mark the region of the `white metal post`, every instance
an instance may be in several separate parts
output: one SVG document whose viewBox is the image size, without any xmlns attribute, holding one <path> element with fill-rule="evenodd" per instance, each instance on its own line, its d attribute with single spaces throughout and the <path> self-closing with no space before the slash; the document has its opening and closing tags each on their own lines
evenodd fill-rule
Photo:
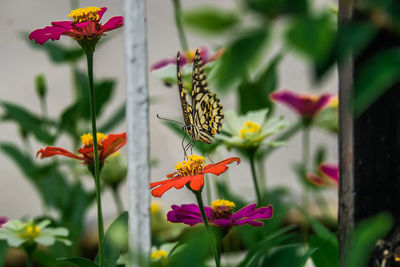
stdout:
<svg viewBox="0 0 400 267">
<path fill-rule="evenodd" d="M 126 112 L 127 130 L 128 164 L 129 202 L 129 240 L 131 260 L 131 266 L 145 266 L 146 264 L 143 260 L 148 261 L 151 247 L 149 207 L 150 203 L 149 178 L 150 176 L 149 153 L 149 133 L 148 110 L 149 99 L 148 94 L 147 36 L 146 29 L 146 4 L 145 0 L 124 0 L 124 19 L 126 70 L 127 104 Z"/>
</svg>

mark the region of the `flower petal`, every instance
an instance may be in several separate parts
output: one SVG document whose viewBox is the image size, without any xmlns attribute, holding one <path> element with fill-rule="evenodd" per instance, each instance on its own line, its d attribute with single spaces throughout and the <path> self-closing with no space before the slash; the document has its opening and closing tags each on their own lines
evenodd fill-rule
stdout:
<svg viewBox="0 0 400 267">
<path fill-rule="evenodd" d="M 191 189 L 196 191 L 200 191 L 204 185 L 204 174 L 199 175 L 193 176 L 189 184 Z"/>
<path fill-rule="evenodd" d="M 225 172 L 228 168 L 226 165 L 232 163 L 236 161 L 238 165 L 240 163 L 241 159 L 237 157 L 233 157 L 221 161 L 215 164 L 210 164 L 206 166 L 205 167 L 202 172 L 203 173 L 211 173 L 217 175 L 219 175 Z"/>
<path fill-rule="evenodd" d="M 30 33 L 29 38 L 30 40 L 34 40 L 37 43 L 41 45 L 48 41 L 50 39 L 54 41 L 55 40 L 59 40 L 61 35 L 69 31 L 72 28 L 68 28 L 66 22 L 56 22 L 63 26 L 57 26 L 59 25 L 53 26 L 48 26 L 42 29 L 38 29 Z"/>
<path fill-rule="evenodd" d="M 261 222 L 255 221 L 262 219 L 262 220 L 269 219 L 273 216 L 273 208 L 270 204 L 268 207 L 263 207 L 256 209 L 255 210 L 256 204 L 252 204 L 242 209 L 233 215 L 231 219 L 233 220 L 233 224 L 238 225 L 243 225 L 247 223 L 253 226 L 261 226 L 264 224 Z"/>
<path fill-rule="evenodd" d="M 302 112 L 304 108 L 303 103 L 300 99 L 298 95 L 288 90 L 281 90 L 283 91 L 278 91 L 271 94 L 271 98 L 275 101 L 280 102 L 284 104 L 293 109 L 299 113 L 303 113 Z"/>
<path fill-rule="evenodd" d="M 173 187 L 177 189 L 179 189 L 183 187 L 186 183 L 190 182 L 192 176 L 180 177 L 182 176 L 175 176 L 177 177 L 170 178 L 166 180 L 153 183 L 150 184 L 150 188 L 155 188 L 153 187 L 160 186 L 152 190 L 151 194 L 155 197 L 160 197 L 167 191 Z"/>
<path fill-rule="evenodd" d="M 169 221 L 175 223 L 183 223 L 192 226 L 203 222 L 200 211 L 199 207 L 195 204 L 185 204 L 180 206 L 174 205 L 171 206 L 172 210 L 168 212 L 167 217 L 167 221 Z M 211 208 L 209 207 L 205 207 L 206 216 L 211 220 Z"/>
<path fill-rule="evenodd" d="M 324 163 L 320 165 L 320 171 L 327 176 L 333 180 L 337 183 L 338 183 L 339 175 L 339 171 L 338 166 L 333 164 Z"/>
<path fill-rule="evenodd" d="M 123 17 L 121 16 L 115 16 L 110 19 L 102 26 L 101 31 L 104 32 L 110 31 L 121 27 L 123 26 Z"/>
<path fill-rule="evenodd" d="M 103 142 L 103 148 L 102 159 L 104 159 L 118 150 L 123 146 L 126 144 L 126 133 L 122 133 L 120 134 L 109 134 L 105 140 Z"/>
<path fill-rule="evenodd" d="M 99 22 L 102 18 L 102 17 L 107 10 L 107 8 L 106 7 L 102 7 L 100 11 L 97 12 L 97 13 L 99 16 Z"/>
<path fill-rule="evenodd" d="M 36 157 L 40 156 L 41 159 L 54 156 L 55 155 L 60 155 L 72 158 L 74 159 L 83 160 L 83 157 L 77 155 L 72 153 L 65 149 L 58 147 L 46 147 L 45 149 L 41 149 L 36 153 Z"/>
</svg>

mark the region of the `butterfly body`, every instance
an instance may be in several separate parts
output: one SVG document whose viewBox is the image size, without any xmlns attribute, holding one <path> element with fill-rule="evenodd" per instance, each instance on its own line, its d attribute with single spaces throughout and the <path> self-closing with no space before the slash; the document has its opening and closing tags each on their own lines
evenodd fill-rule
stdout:
<svg viewBox="0 0 400 267">
<path fill-rule="evenodd" d="M 222 125 L 222 120 L 224 116 L 222 112 L 222 106 L 219 99 L 216 94 L 209 91 L 199 51 L 197 50 L 193 61 L 192 82 L 192 105 L 188 104 L 186 96 L 187 92 L 183 85 L 181 72 L 179 64 L 180 60 L 180 56 L 179 51 L 177 57 L 177 72 L 178 86 L 185 125 L 183 129 L 189 136 L 193 142 L 198 141 L 208 144 L 212 143 L 213 134 L 214 135 L 220 132 Z"/>
</svg>

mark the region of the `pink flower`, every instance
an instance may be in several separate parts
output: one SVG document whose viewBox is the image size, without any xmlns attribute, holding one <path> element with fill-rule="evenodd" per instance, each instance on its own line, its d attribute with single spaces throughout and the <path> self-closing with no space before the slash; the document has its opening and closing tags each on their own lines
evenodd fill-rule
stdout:
<svg viewBox="0 0 400 267">
<path fill-rule="evenodd" d="M 271 96 L 272 100 L 279 102 L 283 104 L 296 111 L 300 115 L 304 117 L 311 118 L 317 114 L 321 110 L 330 103 L 331 98 L 331 94 L 324 94 L 320 96 L 316 96 L 304 94 L 298 94 L 294 92 L 287 90 L 282 90 L 272 93 Z"/>
<path fill-rule="evenodd" d="M 319 169 L 319 175 L 312 173 L 307 174 L 307 180 L 319 187 L 321 187 L 333 185 L 338 186 L 339 172 L 338 166 L 334 164 L 323 163 L 319 166 L 318 171 Z"/>
<path fill-rule="evenodd" d="M 68 17 L 72 17 L 75 21 L 63 21 L 51 22 L 52 26 L 48 26 L 44 28 L 35 30 L 29 34 L 29 40 L 35 40 L 35 42 L 41 45 L 51 39 L 52 41 L 59 40 L 61 35 L 69 36 L 78 41 L 84 39 L 97 40 L 107 32 L 123 26 L 123 17 L 119 16 L 113 17 L 103 25 L 100 21 L 107 8 L 105 7 L 100 8 L 96 7 L 86 7 L 72 10 Z"/>
<path fill-rule="evenodd" d="M 9 220 L 9 218 L 5 216 L 0 216 L 0 227 L 1 229 L 3 225 L 6 224 Z"/>
<path fill-rule="evenodd" d="M 217 51 L 214 55 L 210 56 L 208 52 L 207 48 L 203 47 L 199 49 L 200 54 L 204 64 L 207 64 L 208 62 L 216 60 L 223 52 L 223 49 Z M 176 57 L 172 57 L 174 58 L 169 58 L 163 59 L 151 65 L 150 69 L 151 71 L 160 69 L 168 65 L 172 64 L 176 64 Z M 195 53 L 196 50 L 191 50 L 187 52 L 183 54 L 182 53 L 179 63 L 180 67 L 193 62 L 194 57 Z"/>
<path fill-rule="evenodd" d="M 224 200 L 217 200 L 212 203 L 212 207 L 205 207 L 205 211 L 209 224 L 224 228 L 230 228 L 234 226 L 248 224 L 254 226 L 262 226 L 264 223 L 258 220 L 266 220 L 272 218 L 273 214 L 273 207 L 271 206 L 257 208 L 255 203 L 247 206 L 236 212 L 233 212 L 234 204 L 232 202 Z M 185 204 L 180 206 L 174 205 L 171 206 L 172 210 L 167 213 L 167 221 L 175 223 L 183 223 L 192 226 L 203 222 L 199 207 L 195 204 Z M 231 206 L 224 205 L 225 203 L 232 204 Z"/>
</svg>

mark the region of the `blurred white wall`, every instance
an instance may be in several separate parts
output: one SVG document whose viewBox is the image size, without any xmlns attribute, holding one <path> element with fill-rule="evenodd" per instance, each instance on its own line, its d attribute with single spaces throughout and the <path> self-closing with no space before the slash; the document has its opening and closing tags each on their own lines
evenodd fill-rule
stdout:
<svg viewBox="0 0 400 267">
<path fill-rule="evenodd" d="M 72 96 L 69 67 L 53 65 L 44 53 L 28 47 L 26 40 L 29 31 L 49 25 L 51 21 L 68 20 L 67 16 L 70 10 L 70 1 L 37 0 L 33 1 L 13 0 L 3 0 L 0 4 L 0 93 L 0 99 L 18 103 L 38 113 L 40 112 L 39 102 L 34 92 L 34 77 L 41 72 L 45 75 L 48 85 L 49 116 L 57 116 L 70 103 Z M 166 173 L 173 171 L 173 165 L 182 159 L 181 139 L 165 127 L 156 117 L 157 112 L 165 117 L 181 117 L 181 109 L 176 88 L 166 88 L 155 76 L 149 75 L 150 95 L 157 98 L 157 102 L 150 106 L 151 140 L 151 154 L 160 163 L 152 169 L 152 182 L 164 178 Z M 6 215 L 12 218 L 29 217 L 41 214 L 42 210 L 39 197 L 11 160 L 0 153 L 0 215 Z M 149 64 L 166 57 L 173 57 L 180 48 L 173 16 L 172 1 L 148 0 L 148 28 Z M 123 29 L 119 29 L 105 37 L 110 39 L 103 46 L 98 48 L 95 54 L 95 76 L 116 78 L 118 82 L 112 106 L 107 109 L 110 113 L 125 97 L 124 79 Z M 299 197 L 300 186 L 290 166 L 301 158 L 301 135 L 292 139 L 288 144 L 272 155 L 266 164 L 267 182 L 269 187 L 284 185 L 290 187 L 294 192 L 294 198 Z M 298 57 L 287 56 L 280 65 L 280 88 L 288 88 L 297 91 L 319 93 L 328 91 L 334 93 L 337 89 L 336 73 L 332 73 L 320 86 L 321 90 L 316 91 L 311 81 L 311 75 L 305 61 Z M 229 174 L 232 189 L 250 200 L 254 198 L 249 166 L 244 160 L 240 165 L 231 167 Z M 313 131 L 311 137 L 313 148 L 322 143 L 329 148 L 329 162 L 337 163 L 337 149 L 336 138 L 323 132 Z M 122 1 L 81 1 L 80 6 L 105 6 L 109 9 L 102 20 L 106 20 L 115 15 L 122 15 Z M 159 199 L 167 205 L 174 203 L 181 204 L 195 201 L 189 191 L 172 189 Z M 22 146 L 18 136 L 18 130 L 13 123 L 1 123 L 0 140 L 14 142 Z M 189 32 L 189 43 L 191 47 L 207 46 L 211 48 L 217 42 Z M 109 192 L 103 194 L 104 212 L 107 217 L 114 217 L 115 207 Z M 279 106 L 276 114 L 283 114 L 290 122 L 295 122 L 298 117 L 285 107 Z M 182 0 L 183 9 L 205 3 L 216 4 L 215 1 Z M 225 109 L 234 108 L 236 99 L 232 95 L 221 98 Z M 127 207 L 127 186 L 122 187 L 122 196 L 125 207 Z M 60 139 L 57 144 L 75 151 L 65 139 Z M 235 1 L 227 0 L 220 0 L 217 5 L 232 6 Z M 222 157 L 234 156 L 235 153 L 221 149 L 219 153 Z M 32 154 L 45 144 L 32 143 Z M 333 189 L 327 195 L 334 201 L 337 192 Z M 72 41 L 63 35 L 60 42 L 68 44 Z M 318 1 L 320 7 L 334 1 Z M 125 131 L 125 125 L 121 125 L 116 132 Z M 95 211 L 94 206 L 90 215 L 94 219 Z M 270 51 L 278 49 L 279 45 L 272 46 Z M 89 179 L 86 186 L 93 187 Z"/>
</svg>

